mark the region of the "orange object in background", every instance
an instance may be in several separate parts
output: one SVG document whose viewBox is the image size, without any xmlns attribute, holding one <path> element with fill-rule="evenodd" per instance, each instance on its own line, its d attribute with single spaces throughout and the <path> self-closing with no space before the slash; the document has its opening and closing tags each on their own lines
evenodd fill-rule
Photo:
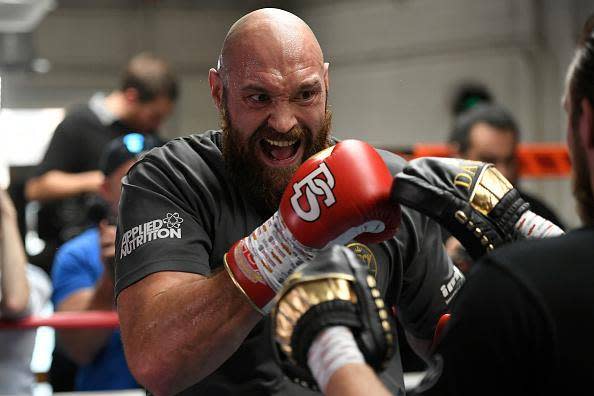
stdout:
<svg viewBox="0 0 594 396">
<path fill-rule="evenodd" d="M 519 172 L 521 177 L 532 178 L 562 178 L 570 176 L 571 166 L 568 150 L 566 144 L 554 143 L 525 143 L 519 144 L 517 152 L 520 168 Z M 435 144 L 429 143 L 421 143 L 413 145 L 411 148 L 386 148 L 391 151 L 409 160 L 414 158 L 431 156 L 438 157 L 450 157 L 454 155 L 447 144 L 439 143 Z"/>
<path fill-rule="evenodd" d="M 567 147 L 566 145 L 549 143 L 533 143 L 531 144 L 520 144 L 518 148 L 518 156 L 520 164 L 520 175 L 523 177 L 543 178 L 560 177 L 569 177 L 571 170 L 571 164 Z"/>
</svg>

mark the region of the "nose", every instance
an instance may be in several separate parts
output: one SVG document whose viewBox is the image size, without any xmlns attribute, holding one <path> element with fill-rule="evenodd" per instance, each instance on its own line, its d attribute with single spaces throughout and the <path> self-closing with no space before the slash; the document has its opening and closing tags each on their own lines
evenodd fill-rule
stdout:
<svg viewBox="0 0 594 396">
<path fill-rule="evenodd" d="M 283 100 L 277 102 L 273 108 L 269 116 L 268 121 L 268 126 L 281 133 L 285 133 L 290 131 L 293 127 L 297 125 L 297 120 L 294 113 L 291 104 L 287 101 Z"/>
</svg>

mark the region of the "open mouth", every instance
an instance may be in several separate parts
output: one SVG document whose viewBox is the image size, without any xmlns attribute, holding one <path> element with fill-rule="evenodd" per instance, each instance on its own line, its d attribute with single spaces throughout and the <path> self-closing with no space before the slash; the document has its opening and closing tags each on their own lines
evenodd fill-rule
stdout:
<svg viewBox="0 0 594 396">
<path fill-rule="evenodd" d="M 281 140 L 277 140 L 266 138 L 261 139 L 259 144 L 265 160 L 274 166 L 285 166 L 290 164 L 298 157 L 302 150 L 301 139 Z"/>
</svg>

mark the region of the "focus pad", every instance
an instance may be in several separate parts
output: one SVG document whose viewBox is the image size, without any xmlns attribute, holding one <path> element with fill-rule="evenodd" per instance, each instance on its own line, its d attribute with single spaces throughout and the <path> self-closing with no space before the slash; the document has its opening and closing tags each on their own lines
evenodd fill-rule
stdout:
<svg viewBox="0 0 594 396">
<path fill-rule="evenodd" d="M 488 251 L 515 239 L 514 226 L 523 213 L 529 210 L 529 204 L 522 199 L 519 193 L 507 179 L 491 164 L 482 162 L 451 158 L 424 157 L 412 160 L 395 178 L 392 190 L 393 199 L 430 217 L 444 227 L 459 240 L 473 258 L 477 259 Z"/>
<path fill-rule="evenodd" d="M 277 296 L 277 303 L 272 312 L 272 340 L 276 360 L 283 371 L 292 381 L 315 390 L 319 390 L 307 363 L 307 355 L 310 347 L 316 336 L 325 328 L 333 326 L 346 326 L 350 328 L 359 347 L 368 364 L 376 370 L 382 370 L 393 355 L 396 335 L 394 322 L 385 307 L 374 278 L 351 250 L 343 246 L 335 245 L 318 255 L 314 260 L 299 267 L 287 280 Z"/>
</svg>

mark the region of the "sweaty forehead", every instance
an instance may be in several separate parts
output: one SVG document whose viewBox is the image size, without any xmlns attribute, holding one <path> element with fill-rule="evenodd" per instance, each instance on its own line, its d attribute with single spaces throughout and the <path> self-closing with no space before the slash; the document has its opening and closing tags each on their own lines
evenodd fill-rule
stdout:
<svg viewBox="0 0 594 396">
<path fill-rule="evenodd" d="M 232 83 L 239 84 L 247 80 L 257 80 L 269 81 L 282 80 L 293 77 L 305 77 L 323 73 L 323 54 L 315 37 L 307 26 L 270 19 L 266 19 L 252 22 L 243 26 L 227 38 L 222 54 L 224 72 Z"/>
</svg>

